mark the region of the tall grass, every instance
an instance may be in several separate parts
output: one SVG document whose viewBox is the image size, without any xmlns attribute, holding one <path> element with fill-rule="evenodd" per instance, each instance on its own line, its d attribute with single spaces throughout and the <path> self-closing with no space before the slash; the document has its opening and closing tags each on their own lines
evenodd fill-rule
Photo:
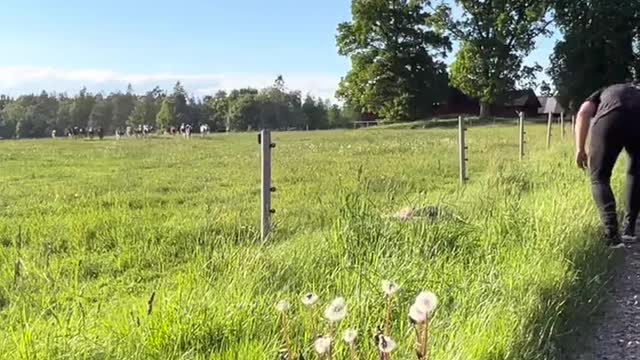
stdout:
<svg viewBox="0 0 640 360">
<path fill-rule="evenodd" d="M 384 322 L 386 305 L 379 281 L 392 278 L 402 286 L 392 313 L 391 336 L 399 345 L 392 358 L 404 359 L 412 356 L 415 339 L 406 313 L 416 294 L 426 288 L 439 295 L 440 306 L 429 328 L 432 359 L 562 359 L 585 316 L 597 305 L 610 255 L 598 241 L 597 220 L 583 174 L 571 167 L 569 142 L 544 152 L 543 127 L 529 128 L 531 151 L 526 162 L 518 164 L 516 127 L 470 129 L 468 134 L 471 182 L 465 189 L 457 186 L 455 130 L 410 131 L 367 131 L 275 134 L 274 174 L 276 215 L 274 240 L 262 246 L 258 240 L 259 162 L 254 135 L 214 136 L 208 140 L 70 141 L 0 142 L 0 357 L 10 359 L 275 359 L 282 345 L 276 302 L 285 298 L 292 304 L 288 326 L 294 351 L 314 359 L 312 322 L 300 300 L 308 291 L 318 294 L 322 305 L 342 295 L 350 309 L 337 331 L 357 329 L 360 358 L 375 358 L 375 330 Z M 443 217 L 401 223 L 387 216 L 405 206 L 443 208 Z M 337 344 L 335 358 L 348 358 L 349 347 Z"/>
</svg>

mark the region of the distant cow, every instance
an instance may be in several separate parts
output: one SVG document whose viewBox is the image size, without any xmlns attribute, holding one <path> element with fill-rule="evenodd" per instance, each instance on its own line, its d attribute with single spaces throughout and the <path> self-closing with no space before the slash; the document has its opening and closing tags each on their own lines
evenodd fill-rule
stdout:
<svg viewBox="0 0 640 360">
<path fill-rule="evenodd" d="M 56 133 L 57 133 L 55 129 L 51 131 L 51 136 L 54 140 L 56 137 Z"/>
<path fill-rule="evenodd" d="M 71 138 L 84 137 L 85 135 L 85 130 L 84 128 L 75 126 L 75 127 L 65 129 L 65 134 L 66 136 Z"/>
<path fill-rule="evenodd" d="M 208 124 L 202 124 L 200 127 L 200 132 L 202 137 L 203 137 L 209 134 L 210 130 L 210 128 Z"/>
<path fill-rule="evenodd" d="M 122 128 L 118 127 L 115 132 L 116 139 L 119 139 L 125 135 L 125 131 Z"/>
<path fill-rule="evenodd" d="M 189 124 L 185 126 L 184 130 L 184 134 L 183 134 L 185 138 L 191 138 L 191 134 L 193 129 L 191 125 Z"/>
</svg>

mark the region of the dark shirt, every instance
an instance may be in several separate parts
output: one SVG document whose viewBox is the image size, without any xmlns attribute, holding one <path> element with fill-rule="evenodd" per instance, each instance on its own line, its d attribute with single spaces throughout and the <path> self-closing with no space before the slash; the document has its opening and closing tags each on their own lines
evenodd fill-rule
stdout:
<svg viewBox="0 0 640 360">
<path fill-rule="evenodd" d="M 589 96 L 585 101 L 593 102 L 597 107 L 596 117 L 600 117 L 618 109 L 630 111 L 640 115 L 640 84 L 632 83 L 624 83 L 622 84 L 617 84 L 602 88 L 598 90 Z"/>
</svg>

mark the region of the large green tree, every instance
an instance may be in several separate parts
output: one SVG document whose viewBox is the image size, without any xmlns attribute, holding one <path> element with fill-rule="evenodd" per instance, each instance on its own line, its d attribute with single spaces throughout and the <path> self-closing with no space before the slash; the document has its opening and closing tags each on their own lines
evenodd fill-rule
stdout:
<svg viewBox="0 0 640 360">
<path fill-rule="evenodd" d="M 613 83 L 627 81 L 640 78 L 640 69 L 638 41 L 638 26 L 640 26 L 640 1 L 635 0 L 625 1 L 599 0 L 556 0 L 555 5 L 556 18 L 558 27 L 564 36 L 555 46 L 548 72 L 552 78 L 561 102 L 574 111 L 586 97 L 596 89 Z"/>
<path fill-rule="evenodd" d="M 16 137 L 17 124 L 25 121 L 27 114 L 28 107 L 20 101 L 14 101 L 6 105 L 2 111 L 3 131 L 3 137 L 7 138 L 11 138 Z"/>
<path fill-rule="evenodd" d="M 526 82 L 529 86 L 536 72 L 542 69 L 538 65 L 526 66 L 523 61 L 535 47 L 535 40 L 541 35 L 549 33 L 551 0 L 455 0 L 455 4 L 463 11 L 459 17 L 454 17 L 451 6 L 445 2 L 439 5 L 432 22 L 436 27 L 456 40 L 460 42 L 460 49 L 451 68 L 451 84 L 469 96 L 479 99 L 481 104 L 480 117 L 490 116 L 490 105 L 498 100 L 519 83 Z"/>
<path fill-rule="evenodd" d="M 62 130 L 63 131 L 68 128 L 73 126 L 71 115 L 71 109 L 73 105 L 72 101 L 68 99 L 61 99 L 60 104 L 58 110 L 56 114 L 56 124 L 55 128 L 62 134 Z"/>
<path fill-rule="evenodd" d="M 205 97 L 204 101 L 205 105 L 204 110 L 208 120 L 208 123 L 212 129 L 227 129 L 229 114 L 229 100 L 225 91 L 219 91 L 212 97 Z"/>
<path fill-rule="evenodd" d="M 159 129 L 165 129 L 176 124 L 176 104 L 174 99 L 170 97 L 165 98 L 159 111 L 156 118 L 156 123 Z"/>
<path fill-rule="evenodd" d="M 253 89 L 242 89 L 232 91 L 229 97 L 229 130 L 234 131 L 246 131 L 250 128 L 256 129 L 262 124 L 261 117 L 261 104 L 257 90 Z"/>
<path fill-rule="evenodd" d="M 113 94 L 110 96 L 113 110 L 112 113 L 112 121 L 110 122 L 109 131 L 110 131 L 116 128 L 122 128 L 126 125 L 128 120 L 131 115 L 136 104 L 136 98 L 133 92 L 132 86 L 128 84 L 127 90 L 125 94 L 119 93 Z"/>
<path fill-rule="evenodd" d="M 114 104 L 106 99 L 104 99 L 101 97 L 97 97 L 94 106 L 90 115 L 89 120 L 88 127 L 100 127 L 104 130 L 111 132 L 113 118 Z"/>
<path fill-rule="evenodd" d="M 278 76 L 271 87 L 268 87 L 259 91 L 257 99 L 259 103 L 259 114 L 258 123 L 252 125 L 253 127 L 260 128 L 282 129 L 291 128 L 305 128 L 306 126 L 304 115 L 302 112 L 302 106 L 301 93 L 298 91 L 287 91 L 284 80 L 282 76 Z"/>
<path fill-rule="evenodd" d="M 127 125 L 132 126 L 145 125 L 143 124 L 151 125 L 156 123 L 156 118 L 162 104 L 167 95 L 158 87 L 156 87 L 144 96 L 138 99 L 126 123 Z"/>
<path fill-rule="evenodd" d="M 446 64 L 441 60 L 452 47 L 448 38 L 431 30 L 427 25 L 431 17 L 430 13 L 425 10 L 431 3 L 427 0 L 353 0 L 351 8 L 352 21 L 339 24 L 337 39 L 338 51 L 340 55 L 350 57 L 352 68 L 340 83 L 337 95 L 350 105 L 364 111 L 377 114 L 389 122 L 410 120 L 426 116 L 432 111 L 433 104 L 441 100 L 447 85 Z"/>
<path fill-rule="evenodd" d="M 91 112 L 95 103 L 95 98 L 92 94 L 88 92 L 84 87 L 74 99 L 70 111 L 70 115 L 73 126 L 87 126 Z"/>
<path fill-rule="evenodd" d="M 175 108 L 175 115 L 174 122 L 168 125 L 178 125 L 182 123 L 196 125 L 192 124 L 194 120 L 191 115 L 191 110 L 188 101 L 187 93 L 182 84 L 178 81 L 174 86 L 174 90 L 172 96 Z"/>
<path fill-rule="evenodd" d="M 324 102 L 320 99 L 315 100 L 312 96 L 308 95 L 305 100 L 302 106 L 302 111 L 305 116 L 306 124 L 310 130 L 327 129 L 329 126 L 328 110 Z"/>
</svg>

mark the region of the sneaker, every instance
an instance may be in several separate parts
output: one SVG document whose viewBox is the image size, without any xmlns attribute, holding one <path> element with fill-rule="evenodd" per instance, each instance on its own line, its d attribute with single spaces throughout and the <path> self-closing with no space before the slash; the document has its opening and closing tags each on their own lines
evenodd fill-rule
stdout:
<svg viewBox="0 0 640 360">
<path fill-rule="evenodd" d="M 636 235 L 634 230 L 627 226 L 624 230 L 623 233 L 622 237 L 622 241 L 626 243 L 633 243 L 637 242 L 638 239 Z"/>
<path fill-rule="evenodd" d="M 607 237 L 605 242 L 606 242 L 607 247 L 611 249 L 616 249 L 625 248 L 625 244 L 622 242 L 620 236 L 615 236 L 617 237 Z"/>
<path fill-rule="evenodd" d="M 622 234 L 622 240 L 626 242 L 635 242 L 637 241 L 637 237 L 635 235 L 635 221 L 631 223 L 631 219 L 625 218 L 624 223 Z"/>
</svg>

